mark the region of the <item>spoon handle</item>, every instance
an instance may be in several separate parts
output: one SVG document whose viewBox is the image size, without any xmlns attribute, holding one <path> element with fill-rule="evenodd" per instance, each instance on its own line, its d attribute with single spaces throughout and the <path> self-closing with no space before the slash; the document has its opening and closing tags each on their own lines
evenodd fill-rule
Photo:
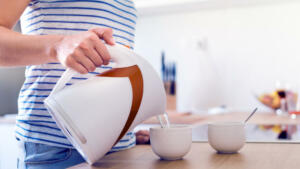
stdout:
<svg viewBox="0 0 300 169">
<path fill-rule="evenodd" d="M 245 123 L 251 118 L 258 109 L 259 108 L 255 108 L 253 111 L 247 118 L 244 122 Z"/>
</svg>

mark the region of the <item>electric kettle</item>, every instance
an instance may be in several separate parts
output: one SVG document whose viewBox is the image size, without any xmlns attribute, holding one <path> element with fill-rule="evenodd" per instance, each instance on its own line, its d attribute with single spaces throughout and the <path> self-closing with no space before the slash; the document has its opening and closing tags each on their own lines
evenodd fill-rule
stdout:
<svg viewBox="0 0 300 169">
<path fill-rule="evenodd" d="M 45 99 L 44 104 L 60 128 L 72 144 L 89 164 L 92 164 L 101 158 L 125 135 L 127 131 L 133 130 L 135 126 L 139 124 L 148 118 L 154 116 L 165 113 L 166 104 L 166 96 L 162 80 L 157 73 L 147 61 L 126 47 L 121 45 L 115 45 L 113 46 L 107 45 L 107 48 L 116 66 L 112 69 L 83 81 L 70 86 L 64 85 L 77 73 L 70 69 L 66 70 L 55 86 L 49 97 Z"/>
</svg>

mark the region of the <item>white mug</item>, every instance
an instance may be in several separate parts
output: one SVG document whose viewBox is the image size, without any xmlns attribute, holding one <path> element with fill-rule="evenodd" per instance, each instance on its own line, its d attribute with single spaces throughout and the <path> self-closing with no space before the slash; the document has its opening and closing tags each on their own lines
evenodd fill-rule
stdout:
<svg viewBox="0 0 300 169">
<path fill-rule="evenodd" d="M 150 128 L 150 140 L 153 152 L 161 158 L 161 159 L 166 160 L 176 160 L 180 159 L 186 155 L 189 151 L 191 147 L 192 139 L 192 129 L 190 126 L 172 125 L 168 128 L 162 128 L 160 127 Z"/>
<path fill-rule="evenodd" d="M 215 123 L 212 123 L 208 125 L 208 141 L 211 146 L 219 153 L 236 153 L 244 146 L 245 140 L 245 127 L 244 123 L 240 122 L 219 122 Z"/>
</svg>

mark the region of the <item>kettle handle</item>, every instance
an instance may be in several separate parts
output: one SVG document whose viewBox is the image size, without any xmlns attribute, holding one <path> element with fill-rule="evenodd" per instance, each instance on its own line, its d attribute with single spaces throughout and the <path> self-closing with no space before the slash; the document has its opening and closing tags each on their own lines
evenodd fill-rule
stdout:
<svg viewBox="0 0 300 169">
<path fill-rule="evenodd" d="M 131 58 L 130 55 L 132 53 L 131 49 L 129 49 L 122 45 L 116 44 L 112 46 L 110 45 L 106 45 L 107 48 L 109 53 L 110 54 L 112 59 L 116 64 L 116 68 L 126 67 L 134 65 L 132 60 L 129 58 Z M 69 68 L 62 74 L 61 78 L 60 78 L 50 94 L 51 95 L 52 95 L 58 92 L 63 89 L 66 83 L 71 80 L 71 78 L 77 74 L 78 74 L 77 72 Z"/>
</svg>

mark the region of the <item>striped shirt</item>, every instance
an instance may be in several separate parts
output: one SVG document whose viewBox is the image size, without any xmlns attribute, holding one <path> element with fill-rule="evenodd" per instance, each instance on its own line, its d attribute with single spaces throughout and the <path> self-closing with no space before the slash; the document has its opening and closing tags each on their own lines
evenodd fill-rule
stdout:
<svg viewBox="0 0 300 169">
<path fill-rule="evenodd" d="M 113 29 L 113 36 L 116 43 L 125 45 L 133 48 L 134 42 L 134 35 L 137 16 L 134 4 L 131 0 L 32 0 L 21 17 L 21 26 L 23 34 L 34 35 L 41 35 L 54 34 L 69 35 L 88 30 L 97 27 L 108 27 Z M 48 97 L 53 88 L 61 76 L 65 69 L 60 63 L 47 63 L 47 64 L 27 66 L 25 73 L 26 79 L 20 93 L 18 103 L 18 112 L 16 128 L 16 137 L 21 140 L 31 142 L 46 144 L 54 146 L 72 148 L 71 144 L 58 127 L 48 112 L 44 105 L 44 99 Z M 135 136 L 133 132 L 129 132 L 121 139 L 119 143 L 114 146 L 111 151 L 116 151 L 129 148 L 135 145 Z M 113 62 L 108 65 L 100 67 L 86 75 L 78 75 L 65 85 L 71 85 L 112 68 Z"/>
</svg>

